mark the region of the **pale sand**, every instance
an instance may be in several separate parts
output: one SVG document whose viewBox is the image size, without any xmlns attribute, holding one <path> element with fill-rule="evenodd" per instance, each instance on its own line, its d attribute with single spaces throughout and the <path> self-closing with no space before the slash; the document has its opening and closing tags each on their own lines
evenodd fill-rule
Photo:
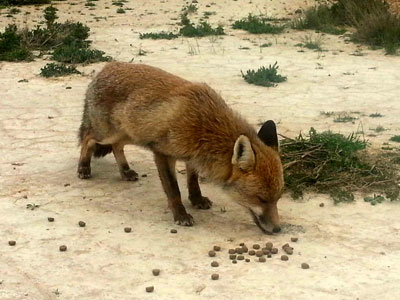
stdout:
<svg viewBox="0 0 400 300">
<path fill-rule="evenodd" d="M 94 71 L 101 70 L 103 63 L 78 68 L 87 75 L 55 79 L 45 79 L 38 76 L 40 68 L 48 62 L 39 59 L 31 63 L 0 63 L 1 176 L 0 227 L 2 234 L 0 250 L 0 300 L 87 299 L 348 299 L 398 299 L 400 271 L 400 220 L 399 204 L 386 202 L 374 207 L 364 202 L 359 194 L 356 203 L 334 206 L 328 197 L 308 194 L 302 202 L 294 202 L 285 194 L 279 204 L 285 232 L 271 237 L 263 235 L 242 208 L 231 202 L 219 188 L 209 184 L 202 184 L 203 192 L 215 202 L 211 211 L 196 211 L 188 204 L 184 174 L 178 174 L 184 203 L 197 222 L 193 228 L 174 226 L 150 152 L 132 146 L 127 148 L 128 160 L 137 172 L 149 175 L 136 183 L 121 182 L 113 156 L 92 163 L 93 179 L 85 181 L 77 179 L 76 166 L 79 154 L 76 135 L 80 122 L 84 93 Z M 363 129 L 366 135 L 373 133 L 371 129 L 380 125 L 388 129 L 375 137 L 369 137 L 374 149 L 378 149 L 400 130 L 400 84 L 399 57 L 385 56 L 382 51 L 374 51 L 344 41 L 343 37 L 323 36 L 323 48 L 328 51 L 319 53 L 297 47 L 306 33 L 292 31 L 275 37 L 268 35 L 257 36 L 230 29 L 231 19 L 238 19 L 250 13 L 266 12 L 272 16 L 284 17 L 313 1 L 247 1 L 218 1 L 208 9 L 204 6 L 214 1 L 200 1 L 198 16 L 205 10 L 217 12 L 209 21 L 224 25 L 228 35 L 222 38 L 180 39 L 169 41 L 139 40 L 139 33 L 173 29 L 184 1 L 153 1 L 137 0 L 128 2 L 126 14 L 116 14 L 116 6 L 98 0 L 95 11 L 84 8 L 84 0 L 72 7 L 62 2 L 55 4 L 60 10 L 60 20 L 82 20 L 92 28 L 93 46 L 106 52 L 117 60 L 141 62 L 160 67 L 191 80 L 206 82 L 219 91 L 229 104 L 239 111 L 255 125 L 266 119 L 276 119 L 280 133 L 293 137 L 312 126 L 319 130 L 332 130 L 347 133 Z M 281 262 L 277 256 L 263 264 L 254 262 L 234 265 L 229 262 L 226 251 L 241 242 L 251 243 L 271 241 L 279 246 L 290 241 L 291 235 L 300 237 L 288 262 Z M 275 63 L 279 64 L 281 74 L 288 76 L 288 81 L 274 88 L 266 88 L 249 85 L 241 78 L 240 71 Z M 353 123 L 333 123 L 333 117 L 320 116 L 321 111 L 352 111 L 359 119 Z M 211 268 L 207 252 L 214 245 L 220 245 L 224 250 L 214 259 L 220 262 L 220 268 Z M 16 14 L 18 22 L 25 18 L 30 27 L 42 12 L 25 7 L 21 11 L 32 11 L 30 15 Z M 108 20 L 92 21 L 91 12 L 97 16 L 114 16 Z M 34 211 L 25 209 L 28 203 L 42 205 Z M 1 29 L 12 20 L 1 15 Z M 155 285 L 154 294 L 146 294 L 145 286 Z M 302 261 L 311 264 L 309 271 L 299 268 Z M 216 272 L 220 274 L 219 281 L 210 281 L 210 275 Z M 159 278 L 151 274 L 152 268 L 162 269 Z M 367 115 L 377 112 L 383 114 L 383 118 L 371 118 Z M 69 250 L 62 254 L 57 248 L 64 243 Z M 261 49 L 258 45 L 272 41 L 271 47 Z M 17 240 L 16 247 L 8 247 L 8 240 Z M 83 219 L 88 226 L 81 228 L 76 223 Z M 123 233 L 124 226 L 132 227 L 132 233 Z M 139 49 L 147 51 L 147 56 L 138 56 Z M 178 234 L 169 234 L 170 228 L 178 228 Z M 352 56 L 358 48 L 364 56 Z M 54 224 L 47 221 L 49 216 L 55 217 Z M 238 50 L 248 46 L 251 50 Z M 18 83 L 22 78 L 30 81 Z"/>
</svg>

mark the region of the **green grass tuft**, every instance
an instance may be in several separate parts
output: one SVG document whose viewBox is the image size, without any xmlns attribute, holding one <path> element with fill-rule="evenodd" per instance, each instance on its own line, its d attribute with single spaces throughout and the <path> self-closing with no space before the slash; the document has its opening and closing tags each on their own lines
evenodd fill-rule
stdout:
<svg viewBox="0 0 400 300">
<path fill-rule="evenodd" d="M 193 24 L 188 17 L 187 13 L 183 13 L 181 16 L 181 27 L 179 32 L 182 36 L 189 37 L 201 37 L 215 35 L 223 35 L 225 34 L 224 30 L 222 26 L 217 26 L 216 28 L 212 28 L 210 24 L 204 21 L 197 25 Z"/>
<path fill-rule="evenodd" d="M 276 86 L 277 83 L 283 82 L 287 80 L 287 76 L 282 76 L 277 73 L 278 69 L 277 62 L 275 62 L 275 64 L 271 66 L 270 64 L 268 68 L 264 67 L 260 67 L 257 71 L 253 70 L 247 70 L 246 74 L 241 73 L 246 82 L 256 85 L 270 87 Z"/>
<path fill-rule="evenodd" d="M 42 68 L 41 69 L 40 75 L 44 77 L 58 77 L 65 76 L 73 74 L 81 74 L 81 72 L 77 70 L 75 66 L 68 66 L 64 64 L 48 63 Z"/>
<path fill-rule="evenodd" d="M 11 24 L 6 27 L 4 32 L 0 34 L 0 61 L 29 61 L 33 59 L 32 52 L 24 45 L 22 35 L 18 31 L 17 26 Z"/>
<path fill-rule="evenodd" d="M 242 29 L 254 34 L 261 34 L 265 33 L 276 34 L 282 33 L 284 31 L 285 27 L 284 25 L 277 25 L 269 23 L 270 19 L 262 17 L 263 16 L 254 16 L 250 14 L 249 14 L 247 18 L 244 18 L 238 21 L 235 21 L 232 26 L 233 29 Z"/>
<path fill-rule="evenodd" d="M 400 144 L 400 135 L 397 135 L 392 137 L 391 136 L 390 141 L 399 142 Z"/>
<path fill-rule="evenodd" d="M 180 37 L 178 36 L 180 35 L 169 32 L 162 31 L 157 33 L 152 32 L 148 33 L 143 33 L 145 34 L 140 33 L 140 39 L 165 39 L 169 40 L 174 39 Z"/>
</svg>

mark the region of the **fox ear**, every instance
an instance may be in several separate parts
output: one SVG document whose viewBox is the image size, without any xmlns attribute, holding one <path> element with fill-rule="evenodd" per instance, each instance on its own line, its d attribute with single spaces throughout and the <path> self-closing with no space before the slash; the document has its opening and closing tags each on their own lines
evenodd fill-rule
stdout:
<svg viewBox="0 0 400 300">
<path fill-rule="evenodd" d="M 274 121 L 270 120 L 264 123 L 260 129 L 258 133 L 258 137 L 263 141 L 265 145 L 269 146 L 278 151 L 279 146 L 278 141 L 277 130 Z"/>
<path fill-rule="evenodd" d="M 234 147 L 232 159 L 232 163 L 233 165 L 237 165 L 241 170 L 245 171 L 249 171 L 254 168 L 255 161 L 255 157 L 250 141 L 247 136 L 241 135 L 240 135 L 236 141 Z"/>
</svg>

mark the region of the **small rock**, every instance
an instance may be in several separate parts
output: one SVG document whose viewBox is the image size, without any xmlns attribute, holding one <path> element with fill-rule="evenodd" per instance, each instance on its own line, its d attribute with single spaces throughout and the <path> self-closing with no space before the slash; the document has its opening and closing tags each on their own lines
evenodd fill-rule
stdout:
<svg viewBox="0 0 400 300">
<path fill-rule="evenodd" d="M 266 255 L 270 254 L 270 250 L 266 248 L 262 248 L 261 251 L 262 251 L 264 255 Z"/>
<path fill-rule="evenodd" d="M 298 238 L 296 237 L 291 237 L 291 242 L 297 242 L 298 240 Z"/>
<path fill-rule="evenodd" d="M 176 229 L 172 229 L 171 228 L 170 233 L 176 234 L 177 232 L 177 230 Z"/>
<path fill-rule="evenodd" d="M 208 253 L 209 257 L 215 257 L 216 256 L 216 252 L 212 250 L 211 249 Z"/>
<path fill-rule="evenodd" d="M 320 203 L 319 205 L 320 207 L 324 207 L 324 203 Z"/>
<path fill-rule="evenodd" d="M 256 250 L 260 249 L 260 245 L 258 244 L 254 244 L 253 247 L 253 249 L 257 249 Z"/>
<path fill-rule="evenodd" d="M 253 250 L 249 250 L 248 254 L 252 256 L 256 254 L 257 253 Z"/>
<path fill-rule="evenodd" d="M 245 262 L 250 262 L 250 260 L 251 259 L 247 258 L 246 257 Z"/>
<path fill-rule="evenodd" d="M 259 260 L 259 262 L 266 262 L 266 258 L 264 257 L 260 257 Z"/>
<path fill-rule="evenodd" d="M 242 254 L 243 252 L 242 248 L 236 248 L 235 251 L 237 254 Z"/>
<path fill-rule="evenodd" d="M 234 249 L 229 249 L 228 252 L 230 254 L 235 254 L 236 252 L 236 250 Z"/>
<path fill-rule="evenodd" d="M 290 247 L 291 246 L 287 243 L 283 245 L 282 248 L 283 249 L 288 248 L 286 247 Z"/>
<path fill-rule="evenodd" d="M 59 247 L 59 251 L 64 252 L 67 250 L 67 246 L 66 245 L 62 245 Z"/>
<path fill-rule="evenodd" d="M 218 262 L 214 261 L 211 263 L 212 268 L 213 267 L 218 267 L 219 266 Z"/>
<path fill-rule="evenodd" d="M 235 254 L 230 254 L 229 257 L 229 259 L 233 260 L 236 259 L 237 255 Z"/>
<path fill-rule="evenodd" d="M 245 244 L 243 242 L 238 245 L 240 246 L 244 246 Z"/>
<path fill-rule="evenodd" d="M 272 253 L 270 254 L 277 254 L 278 252 L 278 248 L 272 248 L 270 252 Z"/>
<path fill-rule="evenodd" d="M 215 246 L 213 247 L 214 251 L 220 251 L 221 249 L 221 247 L 219 246 Z"/>
<path fill-rule="evenodd" d="M 160 273 L 160 269 L 154 269 L 153 268 L 152 273 L 154 276 L 158 276 Z"/>
<path fill-rule="evenodd" d="M 271 242 L 267 242 L 266 245 L 267 250 L 268 249 L 272 249 L 273 247 L 273 243 Z"/>
<path fill-rule="evenodd" d="M 150 293 L 154 291 L 154 286 L 148 286 L 150 287 L 146 287 L 145 291 L 146 289 L 146 292 Z"/>
<path fill-rule="evenodd" d="M 219 278 L 219 274 L 212 274 L 211 277 L 212 280 L 218 280 Z"/>
<path fill-rule="evenodd" d="M 288 259 L 289 259 L 287 255 L 282 255 L 281 258 L 282 261 L 288 261 Z"/>
<path fill-rule="evenodd" d="M 302 269 L 309 269 L 309 265 L 306 263 L 302 263 L 301 266 Z"/>
<path fill-rule="evenodd" d="M 256 253 L 255 253 L 257 257 L 259 257 L 263 256 L 263 252 L 261 251 L 256 251 Z"/>
<path fill-rule="evenodd" d="M 248 247 L 244 245 L 243 247 L 242 245 L 242 253 L 247 253 L 248 251 Z"/>
<path fill-rule="evenodd" d="M 78 224 L 80 227 L 85 227 L 86 225 L 87 224 L 83 221 L 79 221 Z"/>
<path fill-rule="evenodd" d="M 54 222 L 55 219 L 52 217 L 48 217 L 48 222 Z"/>
<path fill-rule="evenodd" d="M 233 265 L 234 264 L 237 264 L 237 260 L 232 260 Z"/>
<path fill-rule="evenodd" d="M 124 230 L 124 232 L 129 233 L 131 232 L 131 228 L 129 227 L 125 227 Z"/>
<path fill-rule="evenodd" d="M 244 260 L 244 256 L 243 255 L 239 255 L 238 257 L 237 255 L 237 260 Z"/>
<path fill-rule="evenodd" d="M 11 246 L 15 246 L 16 245 L 16 241 L 12 240 L 11 240 L 7 243 Z"/>
</svg>

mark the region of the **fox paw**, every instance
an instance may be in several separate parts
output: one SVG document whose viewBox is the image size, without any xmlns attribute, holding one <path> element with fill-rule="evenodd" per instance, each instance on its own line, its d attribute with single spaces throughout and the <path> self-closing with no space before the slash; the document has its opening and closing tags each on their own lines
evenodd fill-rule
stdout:
<svg viewBox="0 0 400 300">
<path fill-rule="evenodd" d="M 193 226 L 194 222 L 194 221 L 193 217 L 189 214 L 185 213 L 187 214 L 183 214 L 175 215 L 174 218 L 175 224 L 183 226 Z"/>
<path fill-rule="evenodd" d="M 198 198 L 194 198 L 196 199 L 190 198 L 189 199 L 194 207 L 198 209 L 210 209 L 212 205 L 212 201 L 207 197 L 200 196 L 202 197 Z"/>
<path fill-rule="evenodd" d="M 137 181 L 138 179 L 138 173 L 137 173 L 133 170 L 132 169 L 128 169 L 121 172 L 122 179 L 128 181 Z"/>
<path fill-rule="evenodd" d="M 91 170 L 90 166 L 79 166 L 78 169 L 78 177 L 81 179 L 89 179 L 91 176 Z"/>
</svg>

